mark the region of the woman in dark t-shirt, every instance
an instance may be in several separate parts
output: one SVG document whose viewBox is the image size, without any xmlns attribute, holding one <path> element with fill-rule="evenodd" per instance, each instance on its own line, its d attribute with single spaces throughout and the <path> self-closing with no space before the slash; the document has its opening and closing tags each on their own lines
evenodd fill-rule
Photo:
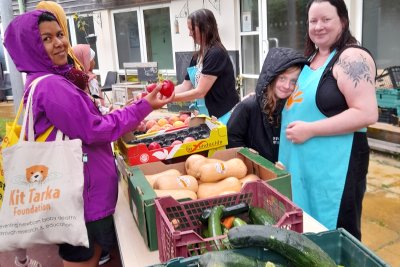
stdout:
<svg viewBox="0 0 400 267">
<path fill-rule="evenodd" d="M 239 96 L 235 89 L 235 80 L 233 66 L 228 54 L 220 39 L 215 18 L 212 12 L 206 9 L 200 9 L 190 14 L 187 21 L 190 34 L 193 37 L 195 45 L 200 48 L 195 52 L 187 69 L 187 73 L 183 82 L 175 87 L 175 96 L 174 101 L 191 101 L 196 100 L 195 105 L 201 114 L 205 114 L 209 116 L 214 116 L 224 123 L 229 119 L 230 111 L 239 101 Z"/>
</svg>

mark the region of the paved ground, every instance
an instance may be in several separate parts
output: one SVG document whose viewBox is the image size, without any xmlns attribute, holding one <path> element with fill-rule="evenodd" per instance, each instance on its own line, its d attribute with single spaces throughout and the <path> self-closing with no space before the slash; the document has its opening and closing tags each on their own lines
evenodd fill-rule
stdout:
<svg viewBox="0 0 400 267">
<path fill-rule="evenodd" d="M 369 169 L 367 192 L 364 201 L 362 223 L 362 241 L 368 248 L 372 249 L 375 253 L 389 264 L 394 267 L 400 266 L 400 162 L 399 158 L 383 156 L 378 153 L 371 153 L 371 157 Z"/>
</svg>

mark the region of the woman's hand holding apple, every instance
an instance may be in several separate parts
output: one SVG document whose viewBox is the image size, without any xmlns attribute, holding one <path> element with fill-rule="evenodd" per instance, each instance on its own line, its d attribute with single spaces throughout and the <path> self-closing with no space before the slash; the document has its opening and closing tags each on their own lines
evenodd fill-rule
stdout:
<svg viewBox="0 0 400 267">
<path fill-rule="evenodd" d="M 162 88 L 162 84 L 160 83 L 158 83 L 143 99 L 144 99 L 150 104 L 153 109 L 158 109 L 171 102 L 173 101 L 174 95 L 175 95 L 173 91 L 169 97 L 165 96 L 160 92 Z"/>
</svg>

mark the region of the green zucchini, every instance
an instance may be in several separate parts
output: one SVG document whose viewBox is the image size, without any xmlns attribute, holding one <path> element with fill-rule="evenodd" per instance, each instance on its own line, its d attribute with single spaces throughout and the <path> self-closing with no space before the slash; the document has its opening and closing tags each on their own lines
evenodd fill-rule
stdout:
<svg viewBox="0 0 400 267">
<path fill-rule="evenodd" d="M 236 215 L 243 213 L 248 212 L 249 208 L 249 206 L 247 203 L 243 202 L 238 204 L 237 205 L 225 207 L 223 208 L 223 212 L 221 218 L 221 219 L 229 216 Z M 202 223 L 206 223 L 211 213 L 212 208 L 208 208 L 204 210 L 200 216 L 199 219 Z"/>
<path fill-rule="evenodd" d="M 210 236 L 208 228 L 204 228 L 202 231 L 202 237 L 205 238 L 209 238 Z"/>
<path fill-rule="evenodd" d="M 249 212 L 249 216 L 253 224 L 264 225 L 273 225 L 275 224 L 275 220 L 265 209 L 257 207 L 250 207 Z"/>
<path fill-rule="evenodd" d="M 209 252 L 205 254 L 200 256 L 199 261 L 199 266 L 204 267 L 251 267 L 266 266 L 259 263 L 263 263 L 254 258 L 237 253 L 231 250 L 227 250 L 223 251 L 217 251 Z"/>
<path fill-rule="evenodd" d="M 295 267 L 336 267 L 336 265 L 332 258 L 317 245 L 305 236 L 294 231 L 267 225 L 245 225 L 240 227 L 235 227 L 230 230 L 228 234 L 228 238 L 232 247 L 235 248 L 240 248 L 252 246 L 260 247 L 269 249 L 278 253 L 289 260 Z"/>
<path fill-rule="evenodd" d="M 217 237 L 222 235 L 223 234 L 221 224 L 221 219 L 223 211 L 224 206 L 222 205 L 218 205 L 220 206 L 214 206 L 211 211 L 210 215 L 208 219 L 208 230 L 210 237 Z M 224 248 L 223 247 L 220 240 L 215 240 L 215 243 L 218 250 L 222 250 Z"/>
<path fill-rule="evenodd" d="M 233 226 L 236 227 L 238 226 L 247 225 L 247 223 L 241 219 L 237 217 L 236 216 L 233 222 Z"/>
</svg>

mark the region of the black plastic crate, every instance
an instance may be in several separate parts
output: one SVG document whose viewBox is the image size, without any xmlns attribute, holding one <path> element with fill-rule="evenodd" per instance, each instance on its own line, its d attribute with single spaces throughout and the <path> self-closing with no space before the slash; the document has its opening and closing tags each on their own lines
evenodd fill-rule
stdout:
<svg viewBox="0 0 400 267">
<path fill-rule="evenodd" d="M 383 108 L 379 107 L 379 113 L 378 122 L 382 122 L 392 124 L 397 124 L 398 122 L 397 113 L 397 109 L 395 108 Z"/>
<path fill-rule="evenodd" d="M 385 68 L 381 74 L 376 77 L 376 83 L 377 87 L 384 88 L 400 88 L 400 66 L 390 66 L 392 67 Z"/>
</svg>

